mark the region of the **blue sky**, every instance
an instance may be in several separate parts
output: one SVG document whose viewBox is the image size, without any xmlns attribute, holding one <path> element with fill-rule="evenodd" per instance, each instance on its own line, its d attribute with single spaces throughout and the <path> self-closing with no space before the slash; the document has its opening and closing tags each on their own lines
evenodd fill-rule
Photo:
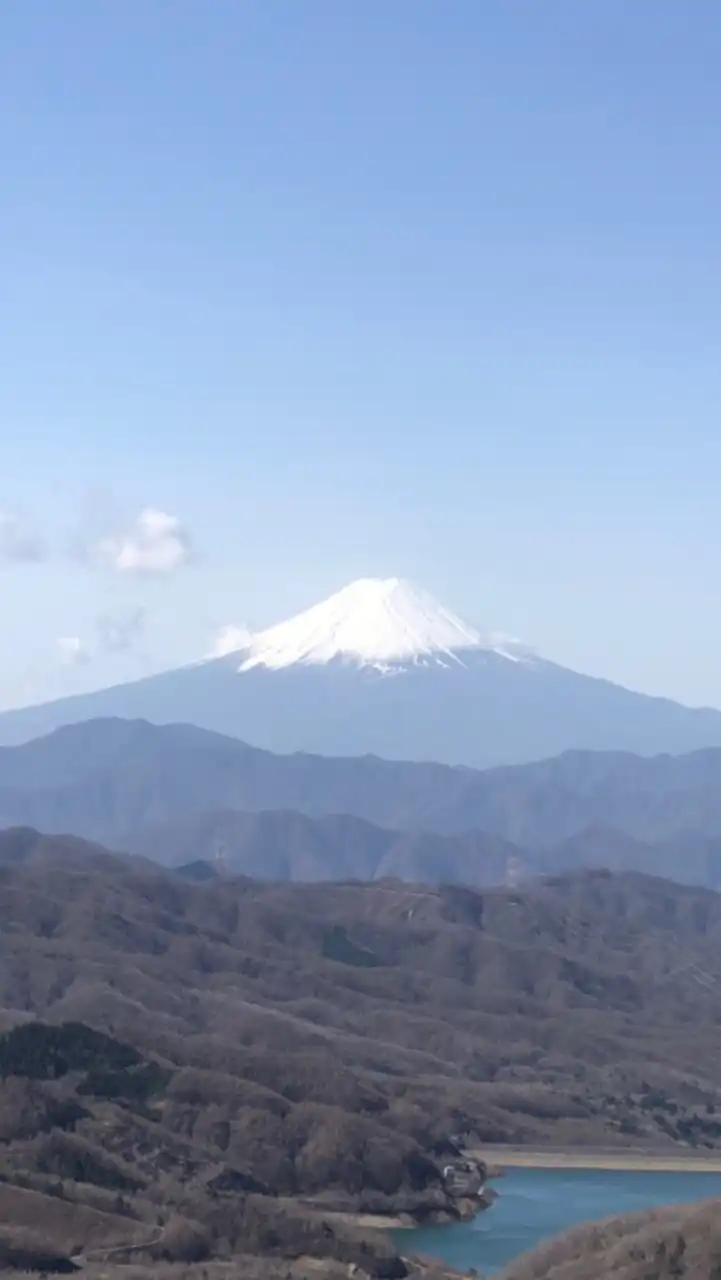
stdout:
<svg viewBox="0 0 721 1280">
<path fill-rule="evenodd" d="M 650 691 L 721 706 L 719 570 L 721 449 L 721 10 L 715 0 L 485 0 L 212 0 L 28 0 L 0 7 L 0 347 L 0 707 L 99 685 L 201 656 L 224 623 L 269 624 L 363 575 L 408 575 L 476 623 L 519 635 L 552 659 Z M 138 515 L 148 509 L 172 516 L 141 573 Z"/>
</svg>

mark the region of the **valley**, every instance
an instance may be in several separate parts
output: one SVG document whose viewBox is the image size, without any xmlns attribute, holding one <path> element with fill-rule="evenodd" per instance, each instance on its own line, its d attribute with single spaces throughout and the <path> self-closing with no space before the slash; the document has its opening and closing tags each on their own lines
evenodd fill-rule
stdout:
<svg viewBox="0 0 721 1280">
<path fill-rule="evenodd" d="M 209 1265 L 239 1253 L 291 1260 L 309 1256 L 377 1278 L 408 1275 L 414 1268 L 384 1234 L 368 1229 L 372 1221 L 454 1221 L 471 1213 L 484 1179 L 451 1184 L 443 1169 L 467 1165 L 488 1147 L 644 1150 L 653 1155 L 721 1153 L 721 979 L 717 959 L 721 930 L 721 895 L 640 875 L 582 871 L 510 890 L 377 883 L 269 884 L 240 877 L 196 883 L 137 858 L 121 857 L 79 840 L 16 829 L 0 834 L 0 1186 L 5 1256 L 31 1260 L 89 1253 L 124 1265 Z"/>
</svg>

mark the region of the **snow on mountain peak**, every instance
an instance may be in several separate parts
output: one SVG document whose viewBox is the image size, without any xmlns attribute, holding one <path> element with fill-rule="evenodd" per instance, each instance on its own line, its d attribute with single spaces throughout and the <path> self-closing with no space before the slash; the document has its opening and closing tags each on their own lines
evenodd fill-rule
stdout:
<svg viewBox="0 0 721 1280">
<path fill-rule="evenodd" d="M 390 670 L 404 664 L 444 663 L 463 660 L 463 651 L 493 649 L 516 661 L 510 645 L 505 653 L 503 643 L 483 638 L 480 633 L 441 605 L 428 593 L 399 578 L 377 579 L 368 578 L 355 581 L 321 603 L 280 624 L 251 636 L 241 656 L 240 672 L 257 667 L 280 669 L 297 664 L 322 665 L 338 659 L 382 670 Z"/>
</svg>

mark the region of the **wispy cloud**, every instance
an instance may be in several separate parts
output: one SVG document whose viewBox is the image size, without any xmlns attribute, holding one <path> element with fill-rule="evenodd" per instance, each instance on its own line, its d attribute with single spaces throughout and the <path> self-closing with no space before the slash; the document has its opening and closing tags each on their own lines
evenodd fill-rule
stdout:
<svg viewBox="0 0 721 1280">
<path fill-rule="evenodd" d="M 103 655 L 115 655 L 128 652 L 135 648 L 136 643 L 143 631 L 145 623 L 145 610 L 138 608 L 126 613 L 100 616 L 95 620 L 93 641 L 88 641 L 77 635 L 60 637 L 55 641 L 61 664 L 68 667 L 87 666 Z"/>
<path fill-rule="evenodd" d="M 132 649 L 143 631 L 145 623 L 145 609 L 139 608 L 125 614 L 103 615 L 96 620 L 96 631 L 98 648 L 105 653 L 117 653 L 126 652 Z"/>
<path fill-rule="evenodd" d="M 93 654 L 85 645 L 79 636 L 58 637 L 56 642 L 61 664 L 68 667 L 87 666 L 92 660 Z"/>
<path fill-rule="evenodd" d="M 219 658 L 247 648 L 251 638 L 251 633 L 247 627 L 234 624 L 230 624 L 221 627 L 214 638 L 211 648 L 207 656 L 211 658 Z"/>
<path fill-rule="evenodd" d="M 151 577 L 171 574 L 189 564 L 193 557 L 192 541 L 189 532 L 178 517 L 148 505 L 132 522 L 116 526 L 99 534 L 81 535 L 75 541 L 76 550 L 88 563 L 126 576 Z"/>
<path fill-rule="evenodd" d="M 0 563 L 8 565 L 13 564 L 36 564 L 46 559 L 48 554 L 45 542 L 38 530 L 30 523 L 18 516 L 7 512 L 0 512 Z"/>
</svg>

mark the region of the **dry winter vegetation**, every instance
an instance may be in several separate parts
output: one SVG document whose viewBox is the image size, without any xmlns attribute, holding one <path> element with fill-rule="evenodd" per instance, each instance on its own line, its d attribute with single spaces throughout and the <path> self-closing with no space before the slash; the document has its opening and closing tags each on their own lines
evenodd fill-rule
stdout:
<svg viewBox="0 0 721 1280">
<path fill-rule="evenodd" d="M 604 1280 L 611 1277 L 615 1280 L 721 1280 L 721 1202 L 717 1200 L 690 1208 L 677 1206 L 662 1210 L 613 1218 L 606 1221 L 581 1227 L 536 1249 L 505 1269 L 500 1280 Z"/>
<path fill-rule="evenodd" d="M 174 1267 L 172 1274 L 312 1276 L 317 1268 L 399 1278 L 410 1270 L 385 1235 L 351 1223 L 354 1214 L 451 1219 L 467 1207 L 443 1182 L 441 1169 L 460 1144 L 634 1146 L 651 1151 L 721 1150 L 721 984 L 715 979 L 721 931 L 721 896 L 640 876 L 581 873 L 511 892 L 378 884 L 267 885 L 248 880 L 192 883 L 143 861 L 114 856 L 80 841 L 17 830 L 0 835 L 0 1247 L 5 1267 L 73 1268 L 108 1276 Z"/>
</svg>

